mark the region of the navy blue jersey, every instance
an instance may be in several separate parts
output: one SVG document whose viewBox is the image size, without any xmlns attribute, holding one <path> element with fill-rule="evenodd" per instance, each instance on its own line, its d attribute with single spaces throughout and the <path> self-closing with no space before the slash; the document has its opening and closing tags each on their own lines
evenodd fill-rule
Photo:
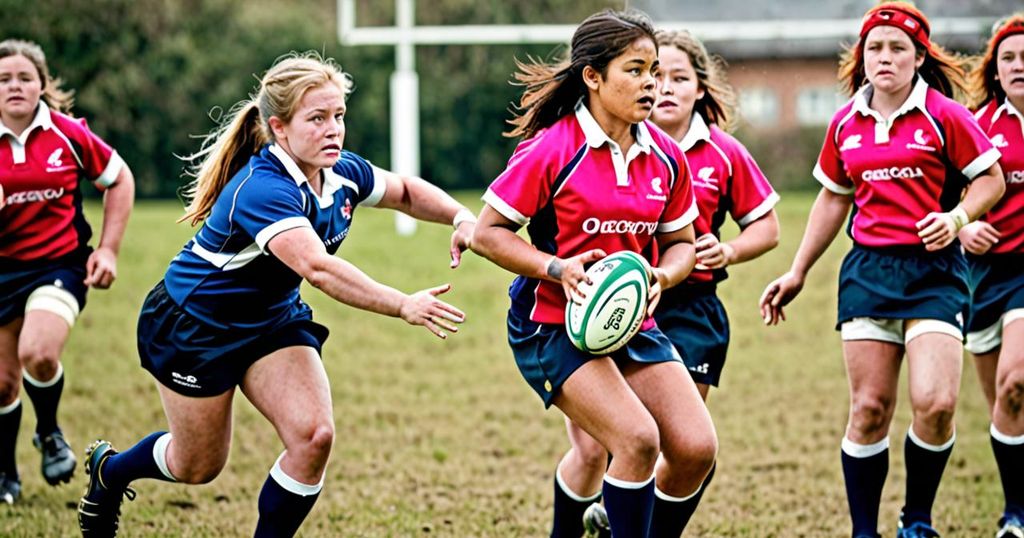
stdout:
<svg viewBox="0 0 1024 538">
<path fill-rule="evenodd" d="M 345 150 L 331 170 L 323 170 L 322 194 L 317 196 L 295 162 L 277 144 L 266 146 L 226 184 L 198 233 L 172 261 L 164 277 L 168 294 L 187 312 L 205 323 L 217 328 L 260 329 L 273 327 L 291 318 L 310 317 L 309 308 L 298 296 L 302 278 L 269 252 L 266 245 L 275 235 L 293 228 L 310 227 L 323 241 L 328 252 L 334 254 L 348 234 L 356 205 L 376 205 L 384 195 L 385 183 L 366 159 Z"/>
</svg>

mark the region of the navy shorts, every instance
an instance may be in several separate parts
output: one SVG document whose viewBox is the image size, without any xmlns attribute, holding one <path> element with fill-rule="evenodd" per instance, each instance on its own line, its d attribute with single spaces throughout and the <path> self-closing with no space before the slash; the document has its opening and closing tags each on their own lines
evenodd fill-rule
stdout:
<svg viewBox="0 0 1024 538">
<path fill-rule="evenodd" d="M 1024 254 L 993 254 L 981 256 L 967 254 L 972 295 L 967 317 L 968 344 L 973 344 L 970 351 L 980 353 L 987 352 L 1001 344 L 1001 327 L 995 328 L 994 334 L 987 338 L 980 338 L 982 333 L 996 325 L 1002 323 L 1004 314 L 1013 310 L 1024 309 L 1024 265 Z"/>
<path fill-rule="evenodd" d="M 876 249 L 855 245 L 843 260 L 839 277 L 838 318 L 837 329 L 845 322 L 855 318 L 894 319 L 928 319 L 941 321 L 963 330 L 963 313 L 967 308 L 969 297 L 967 263 L 960 251 L 958 242 L 936 253 L 929 253 L 920 248 L 908 248 Z"/>
<path fill-rule="evenodd" d="M 86 277 L 85 264 L 92 249 L 88 249 L 53 261 L 29 262 L 21 262 L 10 260 L 0 261 L 0 326 L 24 316 L 27 299 L 32 292 L 41 287 L 53 285 L 69 292 L 77 300 L 80 312 L 86 305 L 87 286 L 83 285 Z"/>
<path fill-rule="evenodd" d="M 170 297 L 161 281 L 148 295 L 143 305 L 138 324 L 138 347 L 142 366 L 162 384 L 180 394 L 191 397 L 202 397 L 219 395 L 239 384 L 250 366 L 259 359 L 279 349 L 294 346 L 309 346 L 320 352 L 329 332 L 327 328 L 308 319 L 291 319 L 267 330 L 256 331 L 232 329 L 228 330 L 212 327 L 187 313 Z"/>
<path fill-rule="evenodd" d="M 718 387 L 725 362 L 730 338 L 729 322 L 724 306 L 716 294 L 714 284 L 682 284 L 664 292 L 655 314 L 658 326 L 681 354 L 694 382 Z"/>
<path fill-rule="evenodd" d="M 507 321 L 509 342 L 519 370 L 528 383 L 544 402 L 545 407 L 551 407 L 553 398 L 565 381 L 583 364 L 600 356 L 581 351 L 572 345 L 563 324 L 542 324 L 521 318 L 509 310 Z M 620 366 L 627 361 L 650 363 L 682 361 L 664 333 L 655 326 L 647 330 L 641 330 L 624 346 L 610 355 Z"/>
</svg>

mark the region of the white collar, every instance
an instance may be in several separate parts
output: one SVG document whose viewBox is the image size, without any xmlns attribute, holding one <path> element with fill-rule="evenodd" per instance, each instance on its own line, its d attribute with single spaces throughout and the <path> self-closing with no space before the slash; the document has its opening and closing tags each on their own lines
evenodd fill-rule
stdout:
<svg viewBox="0 0 1024 538">
<path fill-rule="evenodd" d="M 679 143 L 679 147 L 685 152 L 691 150 L 699 141 L 710 141 L 710 129 L 700 113 L 694 111 L 692 115 L 690 124 L 687 133 Z"/>
<path fill-rule="evenodd" d="M 23 143 L 27 138 L 28 134 L 32 132 L 36 127 L 40 127 L 45 130 L 49 130 L 53 125 L 52 119 L 50 113 L 50 109 L 43 100 L 40 100 L 34 118 L 27 128 L 23 131 L 20 138 L 0 120 L 0 139 L 4 136 L 9 135 L 15 138 L 22 140 Z"/>
<path fill-rule="evenodd" d="M 320 195 L 317 200 L 322 208 L 330 206 L 333 200 L 333 194 L 341 188 L 343 184 L 343 178 L 335 173 L 331 167 L 327 169 L 321 169 L 321 175 L 323 182 Z M 269 147 L 269 151 L 279 159 L 291 177 L 296 183 L 296 185 L 301 187 L 303 183 L 308 183 L 308 178 L 304 176 L 297 164 L 285 150 L 275 143 Z"/>
<path fill-rule="evenodd" d="M 1024 123 L 1024 114 L 1015 107 L 1007 96 L 1004 101 L 1003 104 L 998 107 L 993 115 L 992 122 L 995 122 L 1003 112 L 1005 112 L 1011 115 L 1015 115 Z"/>
<path fill-rule="evenodd" d="M 613 147 L 618 148 L 618 144 L 614 141 L 605 133 L 584 104 L 581 98 L 575 108 L 575 115 L 580 126 L 587 140 L 588 145 L 595 149 L 607 143 Z M 644 122 L 635 125 L 634 132 L 634 136 L 636 144 L 644 153 L 649 153 L 651 149 L 652 139 L 650 134 Z"/>
<path fill-rule="evenodd" d="M 926 113 L 926 98 L 929 87 L 927 83 L 924 79 L 918 76 L 911 92 L 908 97 L 900 107 L 889 119 L 893 119 L 907 113 L 916 108 Z M 877 111 L 870 108 L 868 102 L 874 90 L 870 84 L 866 84 L 858 92 L 854 99 L 853 110 L 863 115 L 875 117 L 881 121 L 885 120 Z"/>
<path fill-rule="evenodd" d="M 278 158 L 297 185 L 300 186 L 304 183 L 308 182 L 308 178 L 304 175 L 299 167 L 288 153 L 281 147 L 275 143 L 269 147 L 269 151 Z"/>
</svg>

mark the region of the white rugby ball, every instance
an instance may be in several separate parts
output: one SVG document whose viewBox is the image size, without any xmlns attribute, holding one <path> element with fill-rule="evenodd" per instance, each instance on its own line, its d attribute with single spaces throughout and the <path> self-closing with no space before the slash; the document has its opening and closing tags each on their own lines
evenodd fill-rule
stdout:
<svg viewBox="0 0 1024 538">
<path fill-rule="evenodd" d="M 610 353 L 622 347 L 639 329 L 646 315 L 651 271 L 648 262 L 640 255 L 629 251 L 620 251 L 607 256 L 593 264 L 586 272 L 592 284 L 581 283 L 580 289 L 586 296 L 581 302 L 569 301 L 565 311 L 565 324 L 569 338 L 576 347 L 585 352 L 602 355 Z"/>
</svg>

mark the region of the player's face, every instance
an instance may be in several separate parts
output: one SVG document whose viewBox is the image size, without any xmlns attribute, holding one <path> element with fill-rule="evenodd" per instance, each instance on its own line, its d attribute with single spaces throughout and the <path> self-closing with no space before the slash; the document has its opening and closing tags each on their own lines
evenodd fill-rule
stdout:
<svg viewBox="0 0 1024 538">
<path fill-rule="evenodd" d="M 312 178 L 322 169 L 332 167 L 340 157 L 345 133 L 344 115 L 346 111 L 343 91 L 334 84 L 328 83 L 309 90 L 304 94 L 290 122 L 282 125 L 280 133 L 275 132 L 279 142 L 286 148 L 306 176 Z"/>
<path fill-rule="evenodd" d="M 1005 39 L 1000 43 L 997 53 L 997 76 L 1002 89 L 1018 109 L 1024 104 L 1024 34 L 1016 34 Z"/>
<path fill-rule="evenodd" d="M 42 82 L 34 65 L 30 60 L 20 54 L 0 58 L 0 116 L 6 122 L 12 120 L 22 120 L 33 116 L 42 94 Z"/>
<path fill-rule="evenodd" d="M 917 69 L 924 62 L 924 55 L 919 56 L 909 35 L 897 28 L 890 26 L 877 26 L 869 31 L 865 38 L 864 49 L 864 65 L 867 78 L 876 91 L 891 94 L 897 94 L 904 90 L 911 84 Z"/>
<path fill-rule="evenodd" d="M 602 109 L 616 119 L 629 124 L 639 123 L 648 118 L 656 101 L 656 80 L 655 75 L 658 64 L 657 48 L 652 40 L 646 37 L 637 39 L 627 48 L 625 52 L 612 60 L 607 67 L 605 76 L 596 75 L 587 82 L 591 92 L 591 109 Z"/>
<path fill-rule="evenodd" d="M 705 91 L 701 86 L 696 72 L 687 53 L 674 46 L 665 46 L 659 49 L 658 101 L 650 119 L 669 132 L 680 126 L 688 126 L 696 102 L 704 96 Z"/>
</svg>

